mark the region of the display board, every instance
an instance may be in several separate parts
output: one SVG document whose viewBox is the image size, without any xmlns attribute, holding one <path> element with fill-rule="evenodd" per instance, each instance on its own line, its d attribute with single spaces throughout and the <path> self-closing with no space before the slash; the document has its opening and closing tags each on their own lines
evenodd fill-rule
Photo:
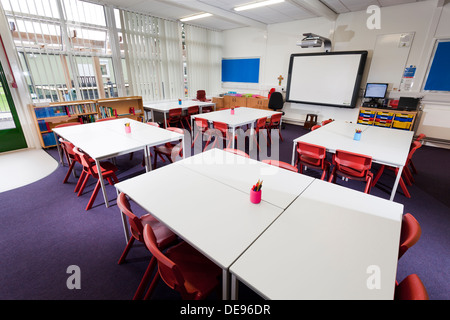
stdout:
<svg viewBox="0 0 450 320">
<path fill-rule="evenodd" d="M 450 92 L 450 40 L 444 40 L 437 43 L 435 51 L 431 65 L 428 72 L 427 79 L 425 85 L 424 90 L 429 91 L 437 91 Z"/>
<path fill-rule="evenodd" d="M 286 101 L 291 102 L 347 108 L 355 108 L 367 57 L 367 51 L 345 51 L 341 52 L 314 53 L 304 54 L 292 54 L 290 60 L 287 88 Z"/>
<path fill-rule="evenodd" d="M 259 83 L 260 59 L 258 58 L 245 58 L 241 59 L 222 59 L 222 82 L 230 82 L 253 83 Z"/>
</svg>

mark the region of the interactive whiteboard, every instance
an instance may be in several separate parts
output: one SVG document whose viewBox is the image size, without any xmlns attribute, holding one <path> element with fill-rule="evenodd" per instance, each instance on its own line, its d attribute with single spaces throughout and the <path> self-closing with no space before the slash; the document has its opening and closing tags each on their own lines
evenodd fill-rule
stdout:
<svg viewBox="0 0 450 320">
<path fill-rule="evenodd" d="M 286 101 L 293 102 L 338 107 L 355 108 L 367 57 L 367 51 L 354 51 L 350 52 L 335 52 L 300 54 L 291 54 L 287 88 Z"/>
</svg>

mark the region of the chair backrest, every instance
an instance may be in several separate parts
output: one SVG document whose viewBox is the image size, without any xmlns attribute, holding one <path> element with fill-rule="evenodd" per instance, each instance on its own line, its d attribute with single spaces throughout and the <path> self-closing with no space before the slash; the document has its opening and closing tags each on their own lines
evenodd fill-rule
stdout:
<svg viewBox="0 0 450 320">
<path fill-rule="evenodd" d="M 317 125 L 313 125 L 315 126 L 311 127 L 311 131 L 313 131 L 321 127 L 321 125 L 319 124 Z"/>
<path fill-rule="evenodd" d="M 410 274 L 396 286 L 395 291 L 394 300 L 429 300 L 429 297 L 426 288 L 417 274 Z"/>
<path fill-rule="evenodd" d="M 78 162 L 81 163 L 81 161 L 78 155 L 74 151 L 75 146 L 72 143 L 61 138 L 59 140 L 61 147 L 65 153 L 70 159 Z"/>
<path fill-rule="evenodd" d="M 218 130 L 222 135 L 223 138 L 227 137 L 228 131 L 228 125 L 225 123 L 217 121 L 214 121 L 213 124 L 214 129 Z"/>
<path fill-rule="evenodd" d="M 93 177 L 98 178 L 98 175 L 93 168 L 94 165 L 95 167 L 95 163 L 92 158 L 77 147 L 76 146 L 73 150 L 79 157 L 80 158 L 80 162 L 82 165 L 85 171 L 86 171 L 93 176 Z"/>
<path fill-rule="evenodd" d="M 157 127 L 160 127 L 159 123 L 155 122 L 147 122 L 147 124 Z"/>
<path fill-rule="evenodd" d="M 144 228 L 144 241 L 146 246 L 158 263 L 158 270 L 163 281 L 171 288 L 175 290 L 185 291 L 185 281 L 179 267 L 162 252 L 158 247 L 156 237 L 150 225 L 146 224 Z"/>
<path fill-rule="evenodd" d="M 246 153 L 243 151 L 238 149 L 226 148 L 222 150 L 224 150 L 224 151 L 236 154 L 237 155 L 243 156 L 247 158 L 250 158 L 250 156 Z"/>
<path fill-rule="evenodd" d="M 195 118 L 194 122 L 199 129 L 203 132 L 207 130 L 205 129 L 208 129 L 208 121 L 206 119 L 200 118 Z"/>
<path fill-rule="evenodd" d="M 415 140 L 416 141 L 420 141 L 421 143 L 423 139 L 426 138 L 426 135 L 422 133 L 423 134 L 419 134 Z"/>
<path fill-rule="evenodd" d="M 407 165 L 409 161 L 411 161 L 413 155 L 421 146 L 422 148 L 422 143 L 419 141 L 413 141 L 411 145 L 411 146 L 406 163 Z"/>
<path fill-rule="evenodd" d="M 295 167 L 287 163 L 282 161 L 272 160 L 262 160 L 262 162 L 267 164 L 275 166 L 288 170 L 295 172 L 298 172 L 298 169 Z"/>
<path fill-rule="evenodd" d="M 110 118 L 105 118 L 96 120 L 96 122 L 100 122 L 113 120 L 117 119 L 114 117 L 108 117 Z"/>
<path fill-rule="evenodd" d="M 330 123 L 334 121 L 333 119 L 330 119 L 322 121 L 321 126 L 322 124 L 322 126 Z"/>
<path fill-rule="evenodd" d="M 342 150 L 337 150 L 333 158 L 333 162 L 337 167 L 340 172 L 354 177 L 360 178 L 365 177 L 371 168 L 372 162 L 372 157 L 360 154 L 350 152 Z"/>
<path fill-rule="evenodd" d="M 214 111 L 213 110 L 213 106 L 205 106 L 203 107 L 202 108 L 202 113 L 206 113 Z"/>
<path fill-rule="evenodd" d="M 125 193 L 121 192 L 123 193 L 120 193 L 117 199 L 117 204 L 121 212 L 125 214 L 128 218 L 129 223 L 131 232 L 133 236 L 133 237 L 142 242 L 143 242 L 143 226 L 141 220 L 131 211 L 131 207 Z"/>
<path fill-rule="evenodd" d="M 305 158 L 307 160 L 317 160 L 317 164 L 320 165 L 326 157 L 326 148 L 322 146 L 317 145 L 304 142 L 297 142 L 297 153 L 299 157 L 300 162 L 301 161 Z"/>
<path fill-rule="evenodd" d="M 282 115 L 280 112 L 279 114 L 275 114 L 271 116 L 270 121 L 269 127 L 270 126 L 274 126 L 279 124 L 281 120 Z"/>
<path fill-rule="evenodd" d="M 259 118 L 256 123 L 255 129 L 260 129 L 265 127 L 267 119 L 267 117 L 261 117 L 263 118 Z"/>
<path fill-rule="evenodd" d="M 282 95 L 280 92 L 274 91 L 270 96 L 268 104 L 268 108 L 274 110 L 282 109 L 284 105 L 284 100 Z"/>
<path fill-rule="evenodd" d="M 191 115 L 199 113 L 199 106 L 191 106 L 189 107 L 188 107 L 187 111 L 188 115 Z"/>
<path fill-rule="evenodd" d="M 409 213 L 403 214 L 402 221 L 401 232 L 400 237 L 399 258 L 410 248 L 415 244 L 416 244 L 421 236 L 421 229 L 420 225 L 416 219 Z"/>
<path fill-rule="evenodd" d="M 196 99 L 199 100 L 205 100 L 206 98 L 206 94 L 205 90 L 198 90 L 197 92 Z"/>
<path fill-rule="evenodd" d="M 182 112 L 182 108 L 173 108 L 175 109 L 170 109 L 168 114 L 169 118 L 176 118 L 181 116 Z"/>
</svg>

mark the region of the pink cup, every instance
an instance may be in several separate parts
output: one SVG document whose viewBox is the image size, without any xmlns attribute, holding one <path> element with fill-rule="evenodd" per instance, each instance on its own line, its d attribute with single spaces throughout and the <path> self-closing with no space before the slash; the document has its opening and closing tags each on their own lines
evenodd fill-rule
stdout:
<svg viewBox="0 0 450 320">
<path fill-rule="evenodd" d="M 131 133 L 131 127 L 129 126 L 125 126 L 125 131 L 127 134 Z"/>
<path fill-rule="evenodd" d="M 234 109 L 230 109 L 231 115 L 234 115 L 235 113 Z"/>
<path fill-rule="evenodd" d="M 261 202 L 261 195 L 262 191 L 261 190 L 259 191 L 255 191 L 251 190 L 250 193 L 250 201 L 255 204 L 257 204 Z"/>
</svg>

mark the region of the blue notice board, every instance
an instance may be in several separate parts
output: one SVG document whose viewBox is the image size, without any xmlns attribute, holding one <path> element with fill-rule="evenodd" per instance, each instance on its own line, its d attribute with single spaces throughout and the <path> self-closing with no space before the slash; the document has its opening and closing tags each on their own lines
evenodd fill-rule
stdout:
<svg viewBox="0 0 450 320">
<path fill-rule="evenodd" d="M 424 89 L 424 90 L 437 91 L 450 91 L 450 41 L 443 42 L 439 42 L 431 65 Z"/>
<path fill-rule="evenodd" d="M 222 82 L 232 82 L 255 83 L 259 82 L 260 58 L 248 58 L 246 59 L 222 59 Z"/>
</svg>

